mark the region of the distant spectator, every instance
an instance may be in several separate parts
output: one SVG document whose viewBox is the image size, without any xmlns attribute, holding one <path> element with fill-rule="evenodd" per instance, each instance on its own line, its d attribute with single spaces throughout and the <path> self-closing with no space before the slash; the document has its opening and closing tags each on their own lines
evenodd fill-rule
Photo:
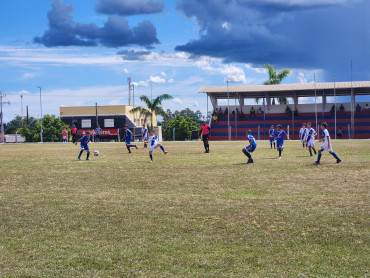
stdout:
<svg viewBox="0 0 370 278">
<path fill-rule="evenodd" d="M 254 107 L 251 107 L 250 112 L 250 116 L 251 118 L 253 114 L 255 118 L 256 116 L 256 110 L 255 112 Z"/>
<path fill-rule="evenodd" d="M 285 113 L 289 115 L 292 115 L 292 112 L 289 106 L 287 106 L 285 110 Z"/>
<path fill-rule="evenodd" d="M 367 103 L 363 109 L 363 114 L 368 114 L 370 111 L 370 107 L 368 105 Z"/>
<path fill-rule="evenodd" d="M 222 115 L 222 108 L 220 107 L 218 111 L 218 115 Z"/>
<path fill-rule="evenodd" d="M 102 129 L 101 129 L 99 125 L 98 125 L 96 129 L 95 130 L 95 135 L 96 133 L 95 139 L 96 137 L 95 142 L 100 143 L 100 138 Z"/>
<path fill-rule="evenodd" d="M 67 143 L 68 141 L 68 132 L 66 128 L 64 128 L 62 134 L 63 139 L 63 143 Z"/>
<path fill-rule="evenodd" d="M 342 103 L 339 109 L 339 112 L 344 113 L 345 109 Z"/>
<path fill-rule="evenodd" d="M 356 109 L 356 113 L 361 113 L 361 106 L 358 104 L 357 103 Z"/>
<path fill-rule="evenodd" d="M 217 114 L 216 116 L 215 114 L 212 118 L 212 124 L 217 124 L 218 118 Z"/>
<path fill-rule="evenodd" d="M 335 111 L 335 105 L 333 104 L 331 108 L 330 113 L 334 115 Z"/>
<path fill-rule="evenodd" d="M 225 115 L 228 115 L 229 112 L 227 107 L 224 112 Z"/>
<path fill-rule="evenodd" d="M 258 114 L 263 114 L 263 111 L 261 107 L 259 107 L 257 111 Z"/>
<path fill-rule="evenodd" d="M 342 139 L 343 137 L 343 132 L 340 126 L 339 129 L 337 131 L 337 137 L 338 139 Z"/>
<path fill-rule="evenodd" d="M 294 112 L 294 116 L 297 117 L 299 116 L 297 108 L 295 108 Z"/>
<path fill-rule="evenodd" d="M 77 140 L 77 129 L 76 125 L 73 125 L 72 129 L 71 130 L 72 137 L 72 141 L 74 144 Z"/>
<path fill-rule="evenodd" d="M 243 112 L 241 108 L 239 116 L 240 119 L 244 119 L 245 117 L 244 113 Z"/>
</svg>

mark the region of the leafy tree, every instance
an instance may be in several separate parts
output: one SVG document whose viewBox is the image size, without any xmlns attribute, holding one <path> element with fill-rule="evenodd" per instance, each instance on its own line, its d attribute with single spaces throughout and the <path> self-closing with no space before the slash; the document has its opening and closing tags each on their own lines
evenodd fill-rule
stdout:
<svg viewBox="0 0 370 278">
<path fill-rule="evenodd" d="M 278 72 L 270 65 L 269 64 L 265 64 L 266 69 L 267 68 L 269 76 L 269 79 L 264 82 L 263 84 L 266 85 L 281 84 L 282 80 L 286 78 L 290 73 L 290 70 L 288 69 L 283 69 Z M 287 98 L 281 97 L 282 98 L 277 98 L 278 103 L 281 104 L 288 104 L 288 102 Z M 260 98 L 256 98 L 256 103 L 258 104 Z M 273 104 L 275 104 L 275 100 L 273 97 Z"/>
<path fill-rule="evenodd" d="M 56 117 L 55 115 L 48 115 L 48 114 L 43 116 L 43 141 L 48 142 L 58 142 L 62 141 L 62 132 L 65 127 L 70 132 L 69 126 L 62 121 L 60 117 Z M 27 142 L 40 142 L 40 137 L 41 121 L 38 121 L 33 124 L 32 121 L 29 127 L 25 126 L 19 129 L 21 135 L 25 137 Z"/>
<path fill-rule="evenodd" d="M 15 134 L 18 129 L 22 127 L 22 120 L 21 116 L 17 115 L 14 119 L 7 123 L 5 127 L 5 134 Z M 24 123 L 25 125 L 25 122 Z"/>
<path fill-rule="evenodd" d="M 189 117 L 185 118 L 183 116 L 177 115 L 175 119 L 169 121 L 166 128 L 165 128 L 163 132 L 163 136 L 165 140 L 172 140 L 173 138 L 173 128 L 175 128 L 175 140 L 182 141 L 187 139 L 191 139 L 191 136 L 192 130 L 199 130 L 200 128 L 200 124 L 195 121 L 194 120 L 194 119 Z"/>
<path fill-rule="evenodd" d="M 144 102 L 145 103 L 147 107 L 136 107 L 130 110 L 131 114 L 132 113 L 140 112 L 140 116 L 143 116 L 146 122 L 149 117 L 151 121 L 151 129 L 153 129 L 153 114 L 161 116 L 165 119 L 169 118 L 168 117 L 166 113 L 162 107 L 160 106 L 164 100 L 169 100 L 173 98 L 171 95 L 167 94 L 163 94 L 150 101 L 150 99 L 146 96 L 144 95 L 140 96 L 140 100 Z"/>
</svg>

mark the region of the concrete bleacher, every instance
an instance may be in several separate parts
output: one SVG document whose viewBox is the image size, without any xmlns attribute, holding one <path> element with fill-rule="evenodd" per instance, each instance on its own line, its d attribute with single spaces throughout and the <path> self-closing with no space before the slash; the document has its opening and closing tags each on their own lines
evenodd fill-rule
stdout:
<svg viewBox="0 0 370 278">
<path fill-rule="evenodd" d="M 319 128 L 315 126 L 316 120 L 314 112 L 298 112 L 298 116 L 294 116 L 294 123 L 292 116 L 280 111 L 287 106 L 279 105 L 273 108 L 281 113 L 266 113 L 265 121 L 263 114 L 256 114 L 256 117 L 252 116 L 250 119 L 249 108 L 242 109 L 245 114 L 245 119 L 235 118 L 233 114 L 230 114 L 231 140 L 245 140 L 246 137 L 245 132 L 247 129 L 251 129 L 255 137 L 258 138 L 258 129 L 260 135 L 259 139 L 261 140 L 268 139 L 268 130 L 272 124 L 276 127 L 277 124 L 282 124 L 285 131 L 288 131 L 288 124 L 289 126 L 289 134 L 291 139 L 299 139 L 298 133 L 303 123 L 311 122 L 315 129 Z M 355 113 L 355 139 L 370 139 L 370 113 Z M 217 124 L 212 124 L 211 135 L 211 140 L 228 140 L 228 122 L 227 115 L 223 115 L 218 118 Z M 343 132 L 343 138 L 348 140 L 349 134 L 348 125 L 351 125 L 351 112 L 346 112 L 342 113 L 338 112 L 336 116 L 336 123 L 337 131 L 340 126 Z M 335 116 L 329 112 L 318 111 L 317 116 L 317 121 L 319 125 L 322 122 L 326 121 L 329 125 L 328 129 L 332 137 L 335 138 Z M 255 110 L 261 106 L 254 106 Z M 333 104 L 327 104 L 328 108 Z M 230 108 L 230 113 L 234 110 Z M 300 110 L 307 111 L 306 109 L 302 109 Z M 340 103 L 337 107 L 339 108 Z"/>
</svg>

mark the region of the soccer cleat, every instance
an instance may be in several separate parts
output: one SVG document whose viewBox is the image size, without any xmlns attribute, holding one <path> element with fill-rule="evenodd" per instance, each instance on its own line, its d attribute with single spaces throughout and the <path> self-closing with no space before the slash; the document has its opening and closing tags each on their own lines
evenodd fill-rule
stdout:
<svg viewBox="0 0 370 278">
<path fill-rule="evenodd" d="M 320 162 L 317 161 L 313 164 L 316 165 L 320 165 Z"/>
<path fill-rule="evenodd" d="M 167 154 L 169 152 L 165 151 L 164 154 Z"/>
<path fill-rule="evenodd" d="M 78 156 L 78 160 L 81 160 L 80 156 Z"/>
<path fill-rule="evenodd" d="M 339 158 L 336 163 L 340 163 L 341 161 Z"/>
<path fill-rule="evenodd" d="M 138 149 L 138 148 L 135 144 L 135 148 Z"/>
<path fill-rule="evenodd" d="M 154 161 L 150 160 L 151 163 Z"/>
<path fill-rule="evenodd" d="M 88 158 L 86 158 L 86 160 L 91 160 Z"/>
<path fill-rule="evenodd" d="M 248 160 L 247 164 L 252 163 L 254 163 L 253 159 L 252 158 L 248 159 Z"/>
<path fill-rule="evenodd" d="M 281 159 L 281 157 L 278 158 Z"/>
</svg>

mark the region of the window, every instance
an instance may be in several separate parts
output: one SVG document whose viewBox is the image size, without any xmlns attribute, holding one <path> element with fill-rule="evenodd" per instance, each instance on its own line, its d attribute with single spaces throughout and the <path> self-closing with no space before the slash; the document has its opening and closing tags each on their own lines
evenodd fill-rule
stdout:
<svg viewBox="0 0 370 278">
<path fill-rule="evenodd" d="M 84 120 L 85 119 L 81 120 L 81 128 L 91 128 L 91 119 L 86 119 Z"/>
<path fill-rule="evenodd" d="M 113 128 L 114 126 L 114 119 L 104 119 L 104 127 L 109 128 Z"/>
</svg>

